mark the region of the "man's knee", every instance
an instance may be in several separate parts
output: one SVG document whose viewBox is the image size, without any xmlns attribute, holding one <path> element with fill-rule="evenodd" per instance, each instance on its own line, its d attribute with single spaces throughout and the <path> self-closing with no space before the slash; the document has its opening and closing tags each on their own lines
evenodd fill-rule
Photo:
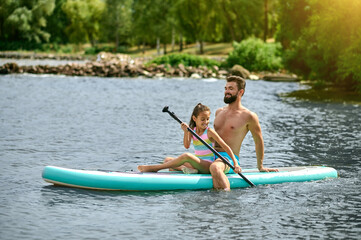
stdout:
<svg viewBox="0 0 361 240">
<path fill-rule="evenodd" d="M 211 174 L 219 174 L 223 172 L 223 168 L 224 168 L 223 164 L 219 162 L 215 162 L 211 164 L 210 169 Z"/>
</svg>

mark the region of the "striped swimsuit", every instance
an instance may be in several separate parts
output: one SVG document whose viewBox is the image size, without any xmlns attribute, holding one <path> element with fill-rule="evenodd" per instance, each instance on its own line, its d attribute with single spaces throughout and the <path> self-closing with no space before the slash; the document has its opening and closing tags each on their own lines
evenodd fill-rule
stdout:
<svg viewBox="0 0 361 240">
<path fill-rule="evenodd" d="M 203 143 L 194 136 L 192 135 L 194 150 L 195 148 L 195 155 L 199 158 L 203 160 L 212 162 L 215 160 L 215 156 L 211 150 L 206 147 Z M 207 133 L 208 131 L 208 126 L 204 133 L 199 137 L 203 140 L 211 146 L 212 146 L 212 143 L 208 137 Z M 196 131 L 196 128 L 194 128 L 194 131 Z"/>
</svg>

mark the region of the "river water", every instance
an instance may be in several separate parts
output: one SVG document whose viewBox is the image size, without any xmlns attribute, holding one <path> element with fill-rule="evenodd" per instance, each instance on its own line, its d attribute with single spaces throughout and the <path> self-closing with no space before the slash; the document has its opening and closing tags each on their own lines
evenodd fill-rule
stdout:
<svg viewBox="0 0 361 240">
<path fill-rule="evenodd" d="M 188 121 L 193 108 L 199 101 L 212 108 L 211 125 L 215 110 L 223 105 L 224 80 L 166 79 L 74 77 L 43 75 L 2 75 L 0 81 L 0 239 L 217 239 L 361 239 L 361 106 L 336 103 L 316 103 L 280 97 L 280 94 L 303 88 L 297 83 L 279 83 L 260 81 L 248 81 L 242 104 L 258 114 L 265 141 L 265 167 L 324 165 L 337 168 L 340 178 L 321 181 L 260 186 L 254 188 L 234 189 L 230 192 L 204 191 L 126 192 L 107 192 L 55 187 L 43 181 L 40 174 L 46 165 L 83 169 L 135 170 L 138 164 L 153 164 L 161 161 L 166 156 L 175 156 L 185 151 L 182 145 L 182 131 L 179 124 L 161 110 L 166 104 L 180 119 Z M 246 168 L 256 168 L 256 159 L 251 135 L 245 139 L 241 152 L 241 167 Z"/>
</svg>

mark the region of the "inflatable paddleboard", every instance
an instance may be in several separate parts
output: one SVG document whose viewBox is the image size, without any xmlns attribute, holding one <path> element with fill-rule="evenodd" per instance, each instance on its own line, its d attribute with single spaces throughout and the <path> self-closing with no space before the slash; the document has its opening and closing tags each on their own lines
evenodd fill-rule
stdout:
<svg viewBox="0 0 361 240">
<path fill-rule="evenodd" d="M 180 190 L 188 190 L 209 189 L 213 188 L 212 178 L 210 174 L 184 174 L 181 172 L 162 172 L 152 173 L 130 172 L 123 172 L 99 170 L 80 170 L 51 166 L 46 166 L 43 171 L 42 176 L 45 181 L 57 185 L 71 187 L 100 190 L 138 191 Z M 295 182 L 314 181 L 329 178 L 336 178 L 338 175 L 336 170 L 330 167 L 320 166 L 306 166 L 304 167 L 288 167 L 278 168 L 280 172 L 260 172 L 256 169 L 247 169 L 242 171 L 243 175 L 256 185 L 273 184 L 277 184 L 289 182 Z M 237 174 L 226 174 L 230 182 L 231 188 L 238 188 L 249 187 L 248 183 Z"/>
</svg>

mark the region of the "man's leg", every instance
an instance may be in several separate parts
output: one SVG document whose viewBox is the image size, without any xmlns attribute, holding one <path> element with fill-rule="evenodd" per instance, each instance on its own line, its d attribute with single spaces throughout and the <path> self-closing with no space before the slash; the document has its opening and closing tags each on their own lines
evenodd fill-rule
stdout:
<svg viewBox="0 0 361 240">
<path fill-rule="evenodd" d="M 213 186 L 215 189 L 230 190 L 230 184 L 228 179 L 224 172 L 226 168 L 226 164 L 223 163 L 222 160 L 218 159 L 215 162 L 214 161 L 210 167 L 210 171 L 212 176 L 213 184 Z"/>
</svg>

